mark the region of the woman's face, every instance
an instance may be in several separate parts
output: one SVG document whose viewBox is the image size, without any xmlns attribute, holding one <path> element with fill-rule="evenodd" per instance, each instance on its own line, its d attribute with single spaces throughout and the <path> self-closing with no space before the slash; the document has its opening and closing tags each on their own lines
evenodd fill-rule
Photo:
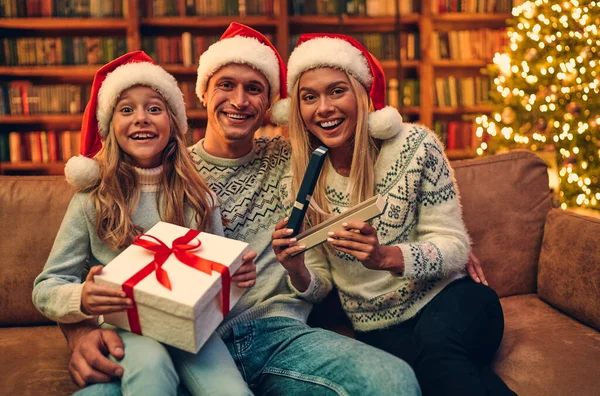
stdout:
<svg viewBox="0 0 600 396">
<path fill-rule="evenodd" d="M 347 149 L 351 147 L 357 124 L 357 100 L 347 75 L 342 71 L 331 68 L 320 68 L 304 72 L 299 81 L 299 98 L 300 114 L 308 130 L 330 149 L 342 148 Z"/>
</svg>

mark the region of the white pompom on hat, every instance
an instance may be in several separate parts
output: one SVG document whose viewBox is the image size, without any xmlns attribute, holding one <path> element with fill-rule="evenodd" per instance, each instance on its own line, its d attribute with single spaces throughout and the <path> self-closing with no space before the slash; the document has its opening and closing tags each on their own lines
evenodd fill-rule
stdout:
<svg viewBox="0 0 600 396">
<path fill-rule="evenodd" d="M 229 64 L 245 64 L 251 66 L 265 76 L 270 86 L 269 102 L 273 105 L 279 99 L 287 98 L 286 81 L 286 67 L 279 53 L 269 40 L 261 33 L 245 25 L 233 21 L 217 42 L 213 44 L 200 56 L 197 74 L 196 93 L 201 102 L 206 91 L 210 77 L 216 73 L 220 68 Z M 271 117 L 275 122 L 272 112 Z"/>
<path fill-rule="evenodd" d="M 158 65 L 144 51 L 135 51 L 123 55 L 102 67 L 96 72 L 93 82 L 89 101 L 84 112 L 81 131 L 80 155 L 70 158 L 65 167 L 65 175 L 68 183 L 79 189 L 84 189 L 97 181 L 100 176 L 99 165 L 93 157 L 98 153 L 102 146 L 102 141 L 107 137 L 115 105 L 124 90 L 137 85 L 147 86 L 157 91 L 163 98 L 174 114 L 181 134 L 185 134 L 187 130 L 187 119 L 183 95 L 177 84 L 175 78 Z"/>
<path fill-rule="evenodd" d="M 300 36 L 297 44 L 288 61 L 287 78 L 288 93 L 304 72 L 321 67 L 330 67 L 345 71 L 358 80 L 367 90 L 375 111 L 369 113 L 368 126 L 370 135 L 379 139 L 388 139 L 399 133 L 402 127 L 402 118 L 397 109 L 385 105 L 386 93 L 386 82 L 383 69 L 377 59 L 370 53 L 356 40 L 349 36 L 337 34 L 318 33 L 314 34 L 304 34 Z M 290 99 L 280 102 L 276 111 L 281 114 L 285 114 L 285 123 L 289 114 Z"/>
</svg>

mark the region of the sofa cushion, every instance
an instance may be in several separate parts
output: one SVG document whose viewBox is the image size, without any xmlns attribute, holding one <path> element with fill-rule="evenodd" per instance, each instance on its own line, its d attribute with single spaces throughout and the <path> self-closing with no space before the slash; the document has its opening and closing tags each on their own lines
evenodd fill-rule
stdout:
<svg viewBox="0 0 600 396">
<path fill-rule="evenodd" d="M 490 285 L 501 296 L 536 292 L 537 267 L 546 216 L 551 207 L 551 198 L 548 185 L 547 166 L 539 157 L 527 151 L 514 151 L 506 154 L 471 160 L 454 162 L 455 176 L 459 186 L 464 220 L 472 240 L 472 249 L 481 262 Z"/>
<path fill-rule="evenodd" d="M 69 187 L 62 176 L 30 176 L 26 177 L 8 176 L 0 176 L 0 258 L 0 326 L 13 325 L 49 323 L 33 306 L 31 294 L 35 277 L 40 273 L 47 259 L 55 237 L 74 191 Z"/>
<path fill-rule="evenodd" d="M 600 233 L 600 219 L 577 215 L 554 208 L 549 214 L 546 224 L 545 231 L 539 263 L 538 282 L 538 296 L 553 306 L 581 321 L 595 328 L 600 330 L 600 264 L 600 242 L 597 237 Z"/>
<path fill-rule="evenodd" d="M 505 320 L 505 333 L 495 361 L 495 370 L 504 380 L 510 388 L 520 395 L 598 395 L 598 369 L 597 362 L 600 362 L 600 334 L 595 330 L 561 313 L 541 300 L 534 294 L 507 297 L 501 299 Z"/>
<path fill-rule="evenodd" d="M 70 355 L 69 349 L 60 330 L 55 326 L 42 326 L 38 327 L 0 328 L 0 342 L 1 346 L 0 361 L 0 390 L 3 395 L 19 395 L 23 396 L 44 394 L 49 395 L 70 395 L 78 389 L 70 379 L 68 372 L 68 366 Z"/>
</svg>

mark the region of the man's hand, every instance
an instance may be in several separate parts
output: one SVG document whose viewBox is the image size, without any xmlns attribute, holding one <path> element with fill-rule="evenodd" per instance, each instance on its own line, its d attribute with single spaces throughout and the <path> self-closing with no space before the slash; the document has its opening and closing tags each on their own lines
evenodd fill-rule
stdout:
<svg viewBox="0 0 600 396">
<path fill-rule="evenodd" d="M 112 381 L 114 377 L 120 377 L 123 373 L 123 368 L 116 363 L 108 359 L 108 353 L 118 359 L 123 358 L 124 354 L 123 343 L 115 331 L 106 329 L 100 329 L 95 325 L 91 325 L 89 321 L 69 325 L 61 324 L 61 328 L 67 339 L 72 350 L 72 354 L 69 366 L 69 373 L 74 383 L 81 387 L 92 384 Z"/>
<path fill-rule="evenodd" d="M 470 277 L 477 283 L 482 283 L 487 286 L 488 284 L 479 260 L 473 253 L 471 250 L 469 253 L 469 259 L 465 267 Z"/>
</svg>

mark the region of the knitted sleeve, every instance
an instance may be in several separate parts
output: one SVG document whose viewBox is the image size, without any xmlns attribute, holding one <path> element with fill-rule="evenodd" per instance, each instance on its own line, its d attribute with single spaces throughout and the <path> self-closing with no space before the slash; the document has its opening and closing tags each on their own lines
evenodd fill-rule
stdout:
<svg viewBox="0 0 600 396">
<path fill-rule="evenodd" d="M 39 311 L 47 317 L 55 321 L 65 323 L 72 323 L 92 318 L 81 311 L 82 276 L 90 250 L 90 237 L 83 206 L 87 195 L 77 194 L 72 198 L 55 240 L 48 259 L 41 274 L 35 279 L 32 297 L 33 303 Z"/>
<path fill-rule="evenodd" d="M 310 283 L 307 289 L 303 292 L 296 289 L 293 285 L 289 276 L 287 276 L 288 285 L 293 292 L 301 298 L 313 303 L 317 303 L 324 299 L 331 290 L 332 286 L 331 274 L 329 262 L 320 247 L 316 247 L 305 252 L 304 256 L 304 260 L 311 277 Z M 291 213 L 293 201 L 291 194 L 291 174 L 288 172 L 281 180 L 279 188 L 281 202 L 285 209 L 286 213 Z"/>
<path fill-rule="evenodd" d="M 420 169 L 420 182 L 417 187 L 416 241 L 397 245 L 402 251 L 404 259 L 404 277 L 411 279 L 421 279 L 444 278 L 453 273 L 464 271 L 464 266 L 467 261 L 470 243 L 462 218 L 458 192 L 453 173 L 441 146 L 434 133 L 429 132 L 423 142 L 424 154 L 413 159 L 416 163 L 416 169 Z"/>
</svg>

